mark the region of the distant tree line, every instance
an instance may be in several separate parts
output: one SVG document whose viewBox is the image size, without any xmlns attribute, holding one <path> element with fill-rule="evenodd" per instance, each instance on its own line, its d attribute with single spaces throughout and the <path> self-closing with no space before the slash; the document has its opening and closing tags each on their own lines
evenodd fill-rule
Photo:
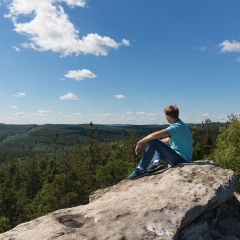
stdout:
<svg viewBox="0 0 240 240">
<path fill-rule="evenodd" d="M 87 143 L 87 139 L 86 132 L 89 127 L 89 124 L 70 125 L 66 124 L 56 124 L 34 125 L 12 125 L 0 124 L 0 164 L 5 161 L 10 152 L 15 156 L 15 159 L 24 159 L 30 154 L 43 154 L 41 153 L 52 155 L 52 150 L 51 145 L 53 142 L 53 137 L 57 132 L 58 136 L 58 146 L 66 149 L 70 148 L 78 142 L 84 147 Z M 97 130 L 98 134 L 98 138 L 99 142 L 104 142 L 102 141 L 109 140 L 114 141 L 120 137 L 118 136 L 127 136 L 129 131 L 133 130 L 137 131 L 139 135 L 144 135 L 150 132 L 158 130 L 160 128 L 164 128 L 164 125 L 120 125 L 112 126 L 98 125 L 94 125 L 95 131 Z"/>
<path fill-rule="evenodd" d="M 139 157 L 135 155 L 134 150 L 136 143 L 140 137 L 138 132 L 133 130 L 126 132 L 123 130 L 121 135 L 116 139 L 99 139 L 98 131 L 98 127 L 91 123 L 85 131 L 86 140 L 86 144 L 82 144 L 79 140 L 71 146 L 63 146 L 58 143 L 61 141 L 57 131 L 53 134 L 50 146 L 51 150 L 46 153 L 45 151 L 34 152 L 28 151 L 28 155 L 20 158 L 9 152 L 2 164 L 0 166 L 0 232 L 6 231 L 23 222 L 25 222 L 59 209 L 73 207 L 79 205 L 88 203 L 89 195 L 94 191 L 98 189 L 113 185 L 126 178 L 139 161 Z M 207 159 L 212 160 L 223 167 L 230 168 L 240 177 L 240 121 L 234 116 L 230 116 L 229 121 L 225 124 L 214 123 L 207 119 L 204 123 L 190 127 L 193 134 L 194 143 L 193 148 L 193 161 L 203 159 Z"/>
</svg>

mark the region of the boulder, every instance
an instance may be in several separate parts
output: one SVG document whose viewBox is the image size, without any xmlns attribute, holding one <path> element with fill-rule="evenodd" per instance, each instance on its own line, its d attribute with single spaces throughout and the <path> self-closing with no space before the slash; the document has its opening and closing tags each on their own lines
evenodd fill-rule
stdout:
<svg viewBox="0 0 240 240">
<path fill-rule="evenodd" d="M 216 208 L 209 211 L 207 211 L 191 223 L 185 228 L 180 231 L 178 235 L 178 239 L 199 240 L 240 240 L 240 195 L 236 194 L 232 199 L 228 201 Z"/>
<path fill-rule="evenodd" d="M 59 210 L 26 223 L 21 224 L 11 230 L 0 235 L 0 239 L 13 240 L 51 240 L 55 239 L 62 240 L 135 240 L 161 239 L 194 240 L 228 239 L 239 239 L 240 219 L 240 212 L 238 195 L 234 195 L 238 185 L 238 180 L 235 173 L 231 170 L 221 168 L 210 161 L 199 161 L 187 164 L 180 164 L 175 167 L 168 167 L 154 174 L 134 180 L 124 180 L 117 184 L 102 190 L 98 190 L 91 195 L 89 204 L 67 209 Z"/>
</svg>

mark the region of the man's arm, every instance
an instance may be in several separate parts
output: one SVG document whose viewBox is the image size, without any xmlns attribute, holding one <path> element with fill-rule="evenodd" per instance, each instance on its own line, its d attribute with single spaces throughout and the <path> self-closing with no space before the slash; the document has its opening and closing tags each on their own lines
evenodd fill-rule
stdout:
<svg viewBox="0 0 240 240">
<path fill-rule="evenodd" d="M 170 137 L 169 133 L 165 130 L 159 130 L 161 131 L 157 131 L 148 135 L 142 139 L 138 142 L 135 150 L 136 155 L 138 154 L 142 146 L 142 144 L 143 144 L 149 141 L 149 140 L 158 139 L 158 138 L 163 139 Z"/>
</svg>

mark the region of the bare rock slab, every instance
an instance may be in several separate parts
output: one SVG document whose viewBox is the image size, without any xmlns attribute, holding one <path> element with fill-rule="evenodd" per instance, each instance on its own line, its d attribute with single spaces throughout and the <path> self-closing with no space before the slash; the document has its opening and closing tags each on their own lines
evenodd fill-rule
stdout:
<svg viewBox="0 0 240 240">
<path fill-rule="evenodd" d="M 22 224 L 7 232 L 0 235 L 0 239 L 13 240 L 51 240 L 55 239 L 62 240 L 140 240 L 156 239 L 157 240 L 180 239 L 179 231 L 181 235 L 186 240 L 191 236 L 192 231 L 182 231 L 188 226 L 205 213 L 217 208 L 234 197 L 234 193 L 237 189 L 238 181 L 236 175 L 232 170 L 224 169 L 211 163 L 210 161 L 199 161 L 194 163 L 184 164 L 179 164 L 178 166 L 165 169 L 150 176 L 143 177 L 136 180 L 125 180 L 114 186 L 94 192 L 90 197 L 90 202 L 89 204 L 69 209 L 63 209 L 26 223 Z"/>
</svg>

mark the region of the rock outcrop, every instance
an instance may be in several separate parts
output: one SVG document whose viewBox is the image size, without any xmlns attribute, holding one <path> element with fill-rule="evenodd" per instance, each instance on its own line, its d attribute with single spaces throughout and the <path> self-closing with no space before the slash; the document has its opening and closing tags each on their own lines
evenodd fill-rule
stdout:
<svg viewBox="0 0 240 240">
<path fill-rule="evenodd" d="M 240 239 L 240 210 L 239 195 L 234 194 L 237 188 L 238 182 L 236 175 L 232 170 L 224 169 L 215 165 L 209 161 L 199 161 L 194 163 L 184 164 L 180 164 L 176 167 L 166 168 L 150 176 L 146 176 L 135 180 L 125 180 L 114 186 L 94 192 L 90 197 L 90 203 L 88 204 L 69 209 L 62 209 L 26 223 L 21 224 L 9 231 L 0 235 L 0 240 L 51 240 L 55 239 L 62 240 L 141 240 L 155 239 L 158 240 L 162 239 L 166 240 L 170 239 L 185 240 L 207 240 L 222 239 L 235 240 Z"/>
</svg>

